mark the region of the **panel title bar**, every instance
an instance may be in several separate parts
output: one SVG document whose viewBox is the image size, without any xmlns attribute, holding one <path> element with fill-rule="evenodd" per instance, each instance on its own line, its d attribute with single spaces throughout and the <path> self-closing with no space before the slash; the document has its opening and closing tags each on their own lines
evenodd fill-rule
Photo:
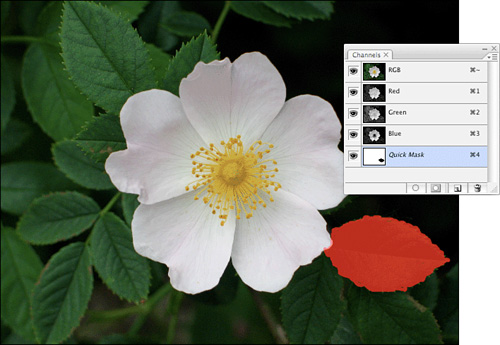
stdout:
<svg viewBox="0 0 500 345">
<path fill-rule="evenodd" d="M 369 61 L 378 60 L 392 60 L 392 50 L 349 50 L 348 53 L 348 60 L 371 60 Z"/>
</svg>

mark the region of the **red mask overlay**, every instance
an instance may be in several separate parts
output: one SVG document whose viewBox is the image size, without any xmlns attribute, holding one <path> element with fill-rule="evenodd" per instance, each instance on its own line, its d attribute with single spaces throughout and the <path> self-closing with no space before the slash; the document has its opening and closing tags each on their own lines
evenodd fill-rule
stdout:
<svg viewBox="0 0 500 345">
<path fill-rule="evenodd" d="M 332 243 L 331 247 L 325 250 L 325 254 L 329 257 L 341 276 L 348 278 L 358 286 L 363 286 L 373 292 L 382 292 L 405 291 L 410 287 L 424 281 L 437 268 L 450 261 L 449 258 L 445 258 L 443 251 L 421 232 L 418 227 L 397 219 L 378 216 L 366 216 L 361 219 L 349 222 L 337 228 L 333 228 L 331 233 Z"/>
</svg>

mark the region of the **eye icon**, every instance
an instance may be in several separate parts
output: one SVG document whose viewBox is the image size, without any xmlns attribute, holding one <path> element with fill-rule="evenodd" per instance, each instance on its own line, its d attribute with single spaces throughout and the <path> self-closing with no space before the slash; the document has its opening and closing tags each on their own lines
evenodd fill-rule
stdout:
<svg viewBox="0 0 500 345">
<path fill-rule="evenodd" d="M 358 111 L 356 110 L 351 110 L 350 109 L 349 114 L 351 117 L 356 117 L 358 115 Z"/>
<path fill-rule="evenodd" d="M 358 68 L 354 67 L 352 67 L 349 69 L 349 73 L 352 75 L 356 75 L 358 72 Z"/>
<path fill-rule="evenodd" d="M 350 89 L 349 92 L 350 96 L 356 96 L 358 94 L 358 90 L 354 88 Z"/>
<path fill-rule="evenodd" d="M 349 137 L 352 139 L 354 139 L 358 137 L 358 132 L 356 131 L 350 131 L 349 133 Z"/>
<path fill-rule="evenodd" d="M 355 160 L 358 156 L 358 154 L 354 152 L 351 152 L 349 156 L 351 160 Z"/>
</svg>

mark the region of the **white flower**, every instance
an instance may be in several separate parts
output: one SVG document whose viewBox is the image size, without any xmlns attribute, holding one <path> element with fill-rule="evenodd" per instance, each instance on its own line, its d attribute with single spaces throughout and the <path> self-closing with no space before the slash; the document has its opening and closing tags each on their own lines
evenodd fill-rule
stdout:
<svg viewBox="0 0 500 345">
<path fill-rule="evenodd" d="M 369 73 L 372 78 L 376 78 L 378 77 L 380 73 L 380 69 L 376 66 L 371 66 L 373 67 L 369 68 Z"/>
<path fill-rule="evenodd" d="M 378 98 L 380 95 L 380 90 L 378 88 L 374 87 L 373 87 L 368 90 L 370 91 L 368 91 L 371 98 L 374 99 Z"/>
<path fill-rule="evenodd" d="M 369 132 L 368 135 L 371 141 L 378 141 L 380 137 L 380 133 L 377 130 L 373 130 Z"/>
<path fill-rule="evenodd" d="M 379 119 L 380 115 L 380 111 L 375 108 L 371 108 L 368 113 L 369 116 L 372 121 L 375 121 Z"/>
<path fill-rule="evenodd" d="M 197 64 L 191 74 L 181 82 L 178 97 L 166 91 L 151 90 L 132 95 L 121 109 L 121 123 L 128 149 L 110 154 L 105 167 L 115 186 L 122 192 L 139 194 L 140 205 L 135 212 L 132 224 L 134 247 L 139 254 L 167 265 L 172 286 L 187 293 L 200 293 L 217 285 L 230 259 L 242 280 L 256 290 L 274 292 L 286 286 L 299 266 L 308 264 L 331 244 L 325 221 L 316 209 L 334 208 L 343 198 L 342 183 L 343 177 L 342 154 L 337 148 L 340 137 L 340 123 L 331 105 L 319 97 L 308 95 L 297 96 L 285 102 L 286 89 L 280 74 L 264 55 L 256 52 L 242 55 L 232 63 L 228 59 Z"/>
</svg>

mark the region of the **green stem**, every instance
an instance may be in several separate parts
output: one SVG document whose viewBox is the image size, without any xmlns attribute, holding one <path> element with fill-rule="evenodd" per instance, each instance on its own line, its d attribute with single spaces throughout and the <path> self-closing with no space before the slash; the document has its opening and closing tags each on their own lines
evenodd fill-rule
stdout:
<svg viewBox="0 0 500 345">
<path fill-rule="evenodd" d="M 121 195 L 121 192 L 116 193 L 113 197 L 108 203 L 99 213 L 100 217 L 104 216 L 111 208 L 114 205 Z"/>
<path fill-rule="evenodd" d="M 120 309 L 100 311 L 96 310 L 88 310 L 88 314 L 90 321 L 98 321 L 113 320 L 125 318 L 130 316 L 139 314 L 140 315 L 148 313 L 148 308 L 143 305 L 134 306 Z"/>
<path fill-rule="evenodd" d="M 261 314 L 268 328 L 275 340 L 276 344 L 288 344 L 289 342 L 286 336 L 286 334 L 282 326 L 277 322 L 276 318 L 268 305 L 264 301 L 257 291 L 249 288 L 249 290 L 255 303 Z"/>
<path fill-rule="evenodd" d="M 140 330 L 148 318 L 149 316 L 149 314 L 139 314 L 130 328 L 127 333 L 127 335 L 131 336 L 135 336 Z"/>
<path fill-rule="evenodd" d="M 28 36 L 18 36 L 12 35 L 14 36 L 1 36 L 0 40 L 2 44 L 5 43 L 27 43 L 27 44 L 36 42 L 37 43 L 47 44 L 55 46 L 59 46 L 56 43 L 52 42 L 40 37 Z"/>
<path fill-rule="evenodd" d="M 172 289 L 171 284 L 166 284 L 156 292 L 160 291 L 160 293 L 153 295 L 147 303 L 149 302 L 151 306 L 150 310 L 146 313 L 139 314 L 132 325 L 127 333 L 129 335 L 135 335 L 139 332 L 143 325 L 147 320 L 151 311 L 156 304 L 161 301 L 165 294 L 171 291 L 176 291 Z"/>
<path fill-rule="evenodd" d="M 172 291 L 175 291 L 170 284 L 171 283 L 167 283 L 160 288 L 148 299 L 144 305 L 146 305 L 151 309 L 159 302 L 160 302 L 162 298 Z"/>
<path fill-rule="evenodd" d="M 89 321 L 95 321 L 114 320 L 123 318 L 134 315 L 146 315 L 150 313 L 153 309 L 156 304 L 166 295 L 173 290 L 170 284 L 166 284 L 160 288 L 143 304 L 119 309 L 102 311 L 94 310 L 88 310 Z"/>
<path fill-rule="evenodd" d="M 99 212 L 99 218 L 101 218 L 109 211 L 119 198 L 121 196 L 121 192 L 117 192 L 104 208 Z M 85 245 L 89 246 L 91 240 L 92 236 L 91 236 L 94 231 L 91 232 L 91 233 L 87 238 L 85 242 Z"/>
<path fill-rule="evenodd" d="M 215 45 L 216 42 L 219 34 L 223 23 L 230 9 L 230 1 L 225 1 L 225 4 L 219 17 L 215 25 L 214 29 L 212 33 L 212 40 Z"/>
<path fill-rule="evenodd" d="M 168 327 L 166 338 L 166 344 L 172 344 L 175 336 L 175 331 L 178 319 L 178 315 L 181 303 L 184 295 L 180 292 L 173 290 L 171 297 L 170 306 L 169 304 L 168 312 L 171 316 Z"/>
</svg>

